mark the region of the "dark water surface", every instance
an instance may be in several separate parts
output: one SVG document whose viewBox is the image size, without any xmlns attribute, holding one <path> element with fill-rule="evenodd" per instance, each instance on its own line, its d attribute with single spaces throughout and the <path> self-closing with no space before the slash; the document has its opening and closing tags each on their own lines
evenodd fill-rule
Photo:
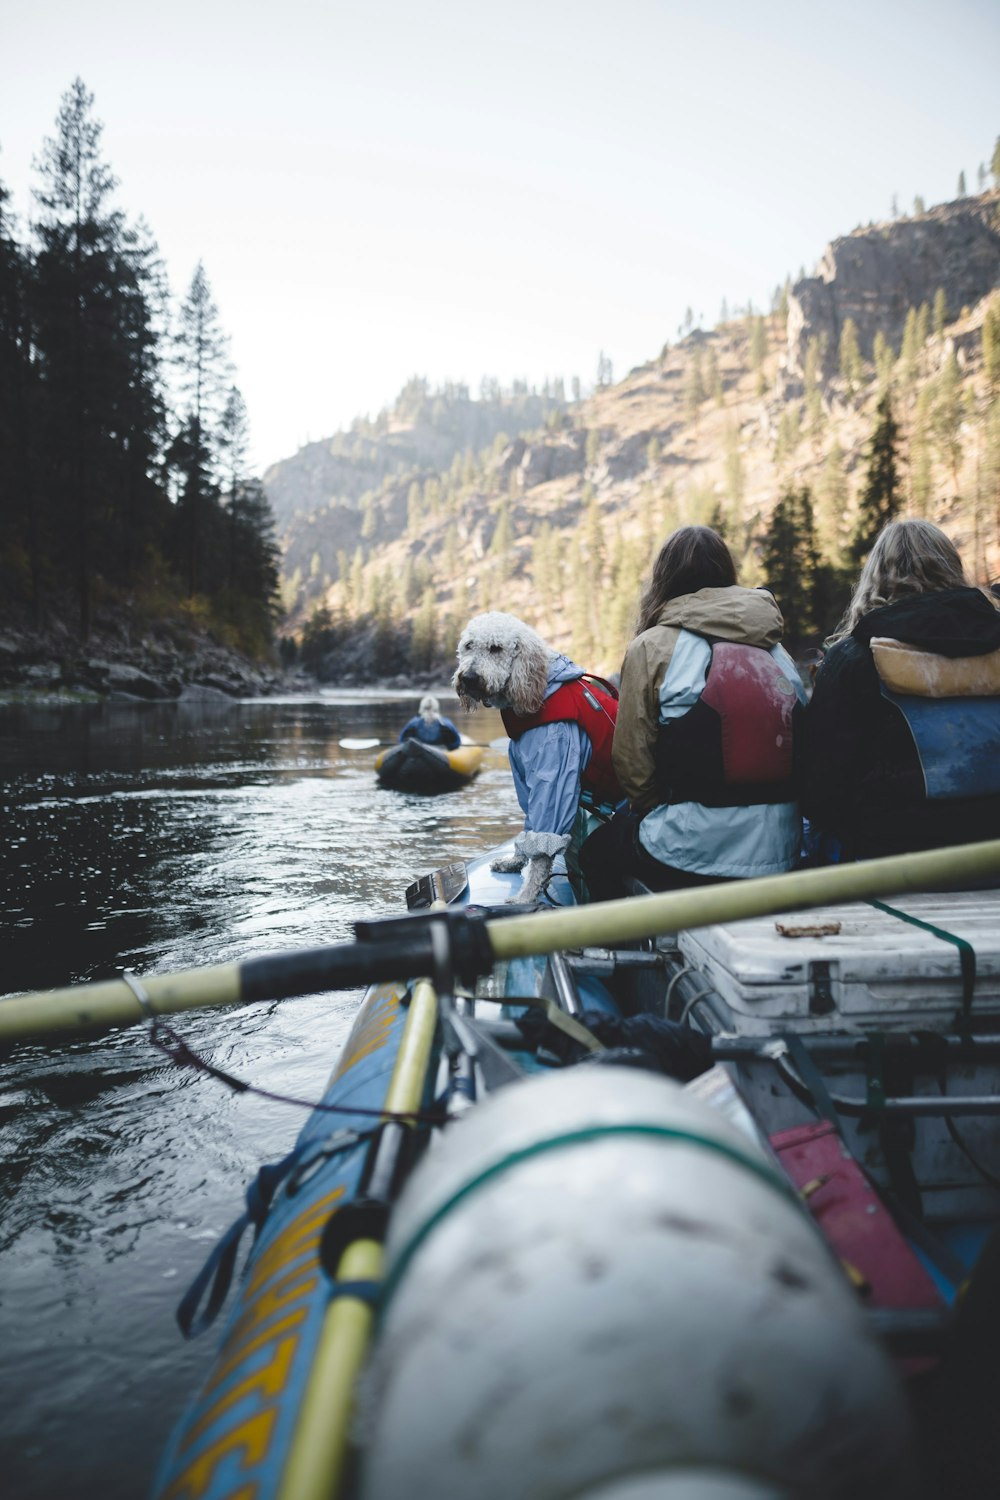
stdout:
<svg viewBox="0 0 1000 1500">
<path fill-rule="evenodd" d="M 400 912 L 409 879 L 443 862 L 476 854 L 520 826 L 506 755 L 489 751 L 477 782 L 443 798 L 419 798 L 380 790 L 371 771 L 374 752 L 342 750 L 341 737 L 393 738 L 416 700 L 333 695 L 205 706 L 115 704 L 0 708 L 0 800 L 3 840 L 0 892 L 0 994 L 116 975 L 126 966 L 142 973 L 236 960 L 255 953 L 344 940 L 359 915 Z M 24 1046 L 0 1061 L 0 1488 L 8 1500 L 141 1497 L 172 1423 L 212 1355 L 213 1335 L 185 1345 L 174 1324 L 175 1304 L 218 1236 L 241 1211 L 243 1188 L 260 1163 L 285 1154 L 305 1117 L 297 1110 L 227 1091 L 212 1079 L 176 1068 L 152 1050 L 141 1027 L 92 1041 Z M 178 1029 L 210 1061 L 272 1090 L 318 1098 L 361 998 L 358 991 L 181 1017 Z M 485 712 L 462 725 L 484 741 L 503 733 L 498 715 Z"/>
</svg>

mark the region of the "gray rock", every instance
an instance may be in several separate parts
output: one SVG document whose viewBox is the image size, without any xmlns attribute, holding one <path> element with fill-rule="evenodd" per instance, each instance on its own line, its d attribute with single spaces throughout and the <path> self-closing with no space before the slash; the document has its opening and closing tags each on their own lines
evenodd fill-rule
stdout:
<svg viewBox="0 0 1000 1500">
<path fill-rule="evenodd" d="M 205 683 L 187 683 L 180 689 L 178 701 L 183 702 L 220 703 L 232 704 L 233 698 L 229 693 Z"/>
<path fill-rule="evenodd" d="M 939 287 L 944 290 L 950 315 L 956 317 L 963 306 L 972 306 L 1000 283 L 1000 227 L 995 220 L 996 194 L 982 199 L 965 199 L 939 207 L 918 218 L 859 230 L 829 244 L 815 276 L 797 282 L 790 294 L 787 326 L 789 370 L 802 375 L 810 338 L 826 338 L 823 374 L 829 379 L 839 368 L 839 339 L 847 318 L 855 320 L 862 354 L 870 359 L 875 333 L 881 331 L 898 353 L 908 310 L 933 301 Z"/>
<path fill-rule="evenodd" d="M 620 442 L 605 453 L 605 466 L 608 477 L 613 480 L 633 478 L 648 467 L 649 432 L 640 432 Z"/>
<path fill-rule="evenodd" d="M 575 432 L 557 442 L 533 444 L 525 450 L 519 467 L 520 481 L 524 489 L 529 489 L 539 484 L 574 473 L 582 473 L 585 465 L 585 438 L 583 432 Z"/>
<path fill-rule="evenodd" d="M 168 689 L 164 684 L 137 668 L 124 663 L 112 663 L 106 676 L 106 686 L 109 692 L 118 693 L 126 693 L 131 697 L 147 700 L 163 700 L 172 696 Z"/>
</svg>

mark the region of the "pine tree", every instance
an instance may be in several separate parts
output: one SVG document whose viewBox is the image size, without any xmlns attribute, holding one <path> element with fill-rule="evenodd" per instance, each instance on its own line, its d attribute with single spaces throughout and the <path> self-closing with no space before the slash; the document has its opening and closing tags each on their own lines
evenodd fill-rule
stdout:
<svg viewBox="0 0 1000 1500">
<path fill-rule="evenodd" d="M 698 411 L 706 396 L 702 370 L 701 350 L 696 348 L 689 359 L 686 371 L 684 393 L 685 407 L 688 414 L 693 417 Z"/>
<path fill-rule="evenodd" d="M 946 295 L 943 288 L 939 287 L 936 292 L 933 303 L 933 329 L 935 336 L 941 337 L 948 318 L 948 311 Z"/>
<path fill-rule="evenodd" d="M 42 450 L 56 577 L 72 578 L 77 598 L 81 636 L 89 635 L 94 578 L 121 564 L 131 501 L 153 500 L 152 485 L 144 485 L 158 443 L 162 409 L 155 352 L 151 283 L 153 252 L 112 204 L 115 180 L 101 153 L 102 125 L 92 116 L 93 97 L 77 78 L 61 102 L 55 137 L 45 141 L 39 163 L 38 218 L 34 226 L 38 247 L 32 283 L 32 336 L 40 385 Z"/>
<path fill-rule="evenodd" d="M 230 373 L 226 341 L 202 262 L 198 262 L 180 312 L 175 356 L 184 403 L 180 430 L 169 453 L 179 486 L 175 528 L 175 557 L 182 570 L 190 596 L 211 589 L 211 558 L 214 548 L 219 496 L 217 477 L 218 446 L 217 431 Z"/>
<path fill-rule="evenodd" d="M 845 519 L 850 495 L 845 464 L 845 454 L 839 443 L 834 441 L 825 458 L 818 485 L 815 513 L 818 545 L 825 561 L 836 567 L 841 566 L 845 544 Z"/>
<path fill-rule="evenodd" d="M 1000 188 L 1000 136 L 998 136 L 995 144 L 993 153 L 991 158 L 990 169 L 994 178 L 994 185 Z"/>
<path fill-rule="evenodd" d="M 34 445 L 32 433 L 38 405 L 37 377 L 32 355 L 30 296 L 33 268 L 29 254 L 17 241 L 17 225 L 8 207 L 10 193 L 0 181 L 0 587 L 7 599 L 26 598 L 33 607 L 36 627 L 41 625 L 42 594 L 42 520 L 34 484 Z"/>
<path fill-rule="evenodd" d="M 959 174 L 957 188 L 957 195 L 960 199 L 965 196 L 967 191 L 965 173 L 963 168 Z"/>
<path fill-rule="evenodd" d="M 994 299 L 985 312 L 982 329 L 982 348 L 984 372 L 987 380 L 992 387 L 1000 386 L 1000 300 Z"/>
<path fill-rule="evenodd" d="M 951 472 L 956 494 L 958 490 L 958 471 L 962 450 L 960 431 L 962 419 L 961 377 L 955 352 L 952 350 L 934 384 L 930 416 L 931 426 L 941 459 L 947 464 Z"/>
<path fill-rule="evenodd" d="M 863 366 L 858 339 L 857 328 L 853 319 L 848 317 L 843 324 L 839 344 L 839 360 L 840 372 L 847 386 L 849 394 L 853 395 L 863 376 Z"/>
<path fill-rule="evenodd" d="M 901 499 L 897 455 L 898 425 L 893 416 L 890 396 L 887 391 L 879 400 L 877 408 L 878 419 L 871 440 L 867 476 L 859 498 L 859 510 L 855 530 L 850 547 L 850 554 L 857 563 L 863 561 L 883 527 L 896 516 L 901 506 Z"/>
<path fill-rule="evenodd" d="M 437 604 L 433 588 L 429 587 L 424 590 L 419 608 L 413 622 L 410 651 L 410 667 L 416 671 L 426 671 L 432 667 L 436 653 Z"/>
<path fill-rule="evenodd" d="M 751 367 L 757 375 L 757 393 L 762 395 L 766 387 L 763 367 L 768 345 L 766 321 L 763 316 L 750 318 L 750 353 Z"/>
<path fill-rule="evenodd" d="M 774 594 L 780 606 L 785 624 L 784 639 L 794 647 L 816 633 L 818 626 L 816 616 L 816 590 L 821 567 L 816 541 L 812 504 L 809 489 L 804 487 L 800 490 L 790 489 L 781 496 L 772 513 L 762 544 L 761 564 L 766 585 Z"/>
</svg>

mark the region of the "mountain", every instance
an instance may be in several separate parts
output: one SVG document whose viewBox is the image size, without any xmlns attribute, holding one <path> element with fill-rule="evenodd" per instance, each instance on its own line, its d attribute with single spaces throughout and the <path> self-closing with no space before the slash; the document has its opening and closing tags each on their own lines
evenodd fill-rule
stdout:
<svg viewBox="0 0 1000 1500">
<path fill-rule="evenodd" d="M 888 395 L 895 421 L 905 514 L 921 514 L 946 526 L 978 582 L 1000 575 L 1000 192 L 938 206 L 917 217 L 857 229 L 828 246 L 814 275 L 786 286 L 768 315 L 748 311 L 709 330 L 697 329 L 619 382 L 572 403 L 523 390 L 474 402 L 463 387 L 437 392 L 413 381 L 390 412 L 324 444 L 313 444 L 264 476 L 281 532 L 288 633 L 303 642 L 306 659 L 335 681 L 432 668 L 447 661 L 464 618 L 481 608 L 510 608 L 594 670 L 617 668 L 649 564 L 664 536 L 676 525 L 704 521 L 724 530 L 747 583 L 762 583 L 769 523 L 781 496 L 809 491 L 820 556 L 843 591 L 856 568 L 848 555 L 880 402 Z"/>
</svg>

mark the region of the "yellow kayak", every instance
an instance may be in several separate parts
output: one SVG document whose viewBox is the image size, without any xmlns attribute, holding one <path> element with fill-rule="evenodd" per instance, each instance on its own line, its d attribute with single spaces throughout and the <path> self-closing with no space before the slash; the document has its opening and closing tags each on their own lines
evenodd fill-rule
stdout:
<svg viewBox="0 0 1000 1500">
<path fill-rule="evenodd" d="M 381 785 L 391 789 L 430 794 L 456 789 L 471 780 L 479 770 L 485 752 L 481 746 L 463 744 L 453 751 L 427 745 L 413 738 L 382 751 L 375 761 L 376 776 Z"/>
</svg>

